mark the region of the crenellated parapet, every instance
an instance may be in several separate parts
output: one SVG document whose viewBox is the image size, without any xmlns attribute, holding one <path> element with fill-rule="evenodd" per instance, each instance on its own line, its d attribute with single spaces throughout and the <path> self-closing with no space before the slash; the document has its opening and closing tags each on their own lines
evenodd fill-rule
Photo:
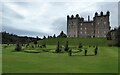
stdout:
<svg viewBox="0 0 120 75">
<path fill-rule="evenodd" d="M 80 18 L 79 15 L 80 14 L 76 14 L 76 16 L 72 15 L 71 16 L 67 15 L 67 18 L 70 19 L 75 19 Z"/>
<path fill-rule="evenodd" d="M 76 16 L 73 15 L 69 16 L 71 15 L 67 15 L 67 19 L 79 19 L 80 21 L 84 21 L 84 18 L 79 16 L 79 14 L 74 15 Z"/>
<path fill-rule="evenodd" d="M 99 15 L 98 12 L 95 12 L 95 17 L 100 16 L 110 16 L 110 12 L 108 11 L 104 14 L 102 10 Z"/>
</svg>

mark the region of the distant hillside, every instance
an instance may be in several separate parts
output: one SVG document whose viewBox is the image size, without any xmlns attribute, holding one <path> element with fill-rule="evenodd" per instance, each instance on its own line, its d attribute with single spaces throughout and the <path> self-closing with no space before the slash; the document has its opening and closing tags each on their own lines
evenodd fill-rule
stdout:
<svg viewBox="0 0 120 75">
<path fill-rule="evenodd" d="M 80 43 L 82 43 L 84 45 L 95 45 L 106 46 L 107 45 L 107 41 L 106 38 L 64 38 L 58 37 L 56 38 L 52 37 L 54 38 L 49 38 L 43 39 L 43 40 L 37 37 L 38 38 L 24 36 L 20 36 L 13 34 L 12 34 L 5 32 L 0 32 L 1 35 L 2 33 L 2 43 L 5 44 L 15 44 L 17 42 L 23 43 L 27 43 L 34 42 L 36 40 L 41 40 L 37 42 L 40 44 L 42 44 L 42 40 L 43 41 L 47 44 L 45 45 L 56 45 L 59 40 L 60 44 L 64 45 L 66 42 L 67 40 L 69 44 L 70 45 L 76 45 L 76 46 Z"/>
<path fill-rule="evenodd" d="M 2 43 L 5 44 L 13 44 L 17 42 L 24 43 L 26 43 L 34 41 L 36 38 L 32 37 L 23 36 L 19 36 L 14 34 L 12 34 L 5 32 L 0 32 L 0 35 L 2 35 Z M 37 39 L 40 40 L 40 38 Z"/>
</svg>

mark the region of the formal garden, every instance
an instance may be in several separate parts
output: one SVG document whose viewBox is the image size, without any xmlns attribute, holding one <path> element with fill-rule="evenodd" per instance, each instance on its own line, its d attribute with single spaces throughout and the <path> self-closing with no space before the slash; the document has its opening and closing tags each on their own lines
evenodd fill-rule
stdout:
<svg viewBox="0 0 120 75">
<path fill-rule="evenodd" d="M 28 43 L 24 44 L 19 43 L 19 42 L 15 44 L 3 44 L 2 47 L 2 63 L 3 61 L 2 68 L 2 72 L 5 73 L 118 73 L 118 47 L 112 46 L 108 46 L 108 40 L 107 42 L 106 38 L 53 38 L 55 39 L 51 38 L 49 39 L 45 39 Z"/>
</svg>

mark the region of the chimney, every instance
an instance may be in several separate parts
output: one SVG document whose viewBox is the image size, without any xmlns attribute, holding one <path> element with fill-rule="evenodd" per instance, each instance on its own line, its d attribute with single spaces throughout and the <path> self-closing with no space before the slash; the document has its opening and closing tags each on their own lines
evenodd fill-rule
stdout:
<svg viewBox="0 0 120 75">
<path fill-rule="evenodd" d="M 88 14 L 88 21 L 90 21 L 90 16 Z"/>
</svg>

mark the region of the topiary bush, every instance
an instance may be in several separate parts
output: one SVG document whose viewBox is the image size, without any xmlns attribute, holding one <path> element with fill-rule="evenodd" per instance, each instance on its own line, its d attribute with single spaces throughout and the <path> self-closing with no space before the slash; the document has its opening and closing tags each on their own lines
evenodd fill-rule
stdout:
<svg viewBox="0 0 120 75">
<path fill-rule="evenodd" d="M 82 48 L 83 47 L 81 42 L 80 44 L 79 42 L 78 48 Z"/>
<path fill-rule="evenodd" d="M 60 53 L 61 51 L 59 41 L 57 42 L 56 53 Z"/>
<path fill-rule="evenodd" d="M 68 41 L 66 41 L 65 48 L 64 50 L 67 51 L 69 50 L 68 43 Z"/>
<path fill-rule="evenodd" d="M 69 49 L 68 52 L 69 56 L 72 56 L 72 49 Z"/>
<path fill-rule="evenodd" d="M 26 49 L 29 45 L 29 42 L 26 46 Z"/>
<path fill-rule="evenodd" d="M 43 40 L 42 45 L 42 47 L 46 48 L 46 44 Z"/>
<path fill-rule="evenodd" d="M 21 43 L 17 43 L 16 46 L 15 51 L 21 51 L 22 49 L 21 45 L 19 44 Z"/>
</svg>

